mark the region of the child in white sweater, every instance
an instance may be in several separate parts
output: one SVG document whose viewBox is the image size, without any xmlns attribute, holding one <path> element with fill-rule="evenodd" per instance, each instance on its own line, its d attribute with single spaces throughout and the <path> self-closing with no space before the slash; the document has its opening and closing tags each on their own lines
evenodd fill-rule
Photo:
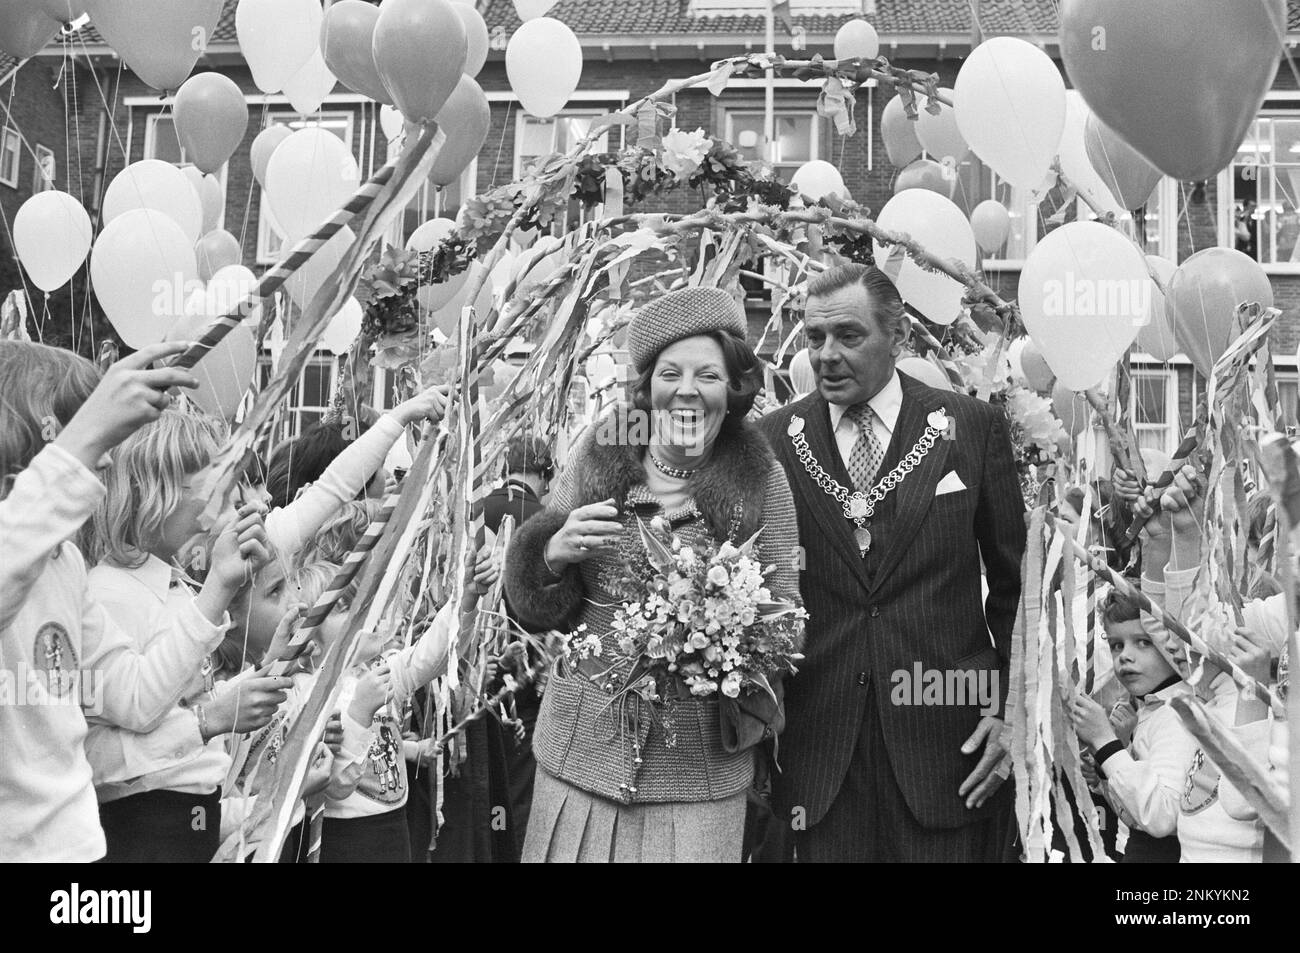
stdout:
<svg viewBox="0 0 1300 953">
<path fill-rule="evenodd" d="M 190 372 L 148 366 L 186 350 L 186 341 L 147 347 L 114 365 L 101 379 L 93 364 L 70 352 L 35 344 L 0 341 L 0 402 L 6 414 L 0 438 L 0 534 L 6 549 L 0 564 L 0 669 L 11 688 L 22 688 L 23 696 L 0 706 L 0 861 L 80 862 L 97 860 L 106 852 L 89 765 L 84 750 L 88 713 L 136 731 L 149 731 L 174 705 L 194 669 L 224 635 L 228 597 L 267 557 L 260 505 L 245 506 L 214 546 L 210 571 L 215 583 L 181 609 L 174 628 L 141 654 L 87 594 L 85 565 L 71 538 L 98 506 L 105 489 L 94 473 L 108 464 L 108 451 L 170 404 L 169 388 L 198 386 Z"/>
</svg>

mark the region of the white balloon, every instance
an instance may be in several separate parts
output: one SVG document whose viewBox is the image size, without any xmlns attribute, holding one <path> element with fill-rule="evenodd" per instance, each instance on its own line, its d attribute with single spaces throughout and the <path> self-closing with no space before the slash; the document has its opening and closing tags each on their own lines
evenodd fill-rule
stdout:
<svg viewBox="0 0 1300 953">
<path fill-rule="evenodd" d="M 583 56 L 580 42 L 568 26 L 553 18 L 539 17 L 527 21 L 510 37 L 506 52 L 506 68 L 511 87 L 527 112 L 538 118 L 549 118 L 562 109 L 576 90 L 582 76 Z"/>
<path fill-rule="evenodd" d="M 321 52 L 318 48 L 308 60 L 306 64 L 284 84 L 283 90 L 293 108 L 302 114 L 309 115 L 318 111 L 326 98 L 333 90 L 337 83 L 337 79 L 326 64 Z"/>
<path fill-rule="evenodd" d="M 93 228 L 88 214 L 76 198 L 61 191 L 50 190 L 33 195 L 21 207 L 14 218 L 13 239 L 16 252 L 33 283 L 44 292 L 51 292 L 68 282 L 84 262 L 91 247 Z"/>
<path fill-rule="evenodd" d="M 1078 92 L 1071 91 L 1066 97 L 1066 120 L 1059 146 L 1059 160 L 1062 173 L 1079 191 L 1087 196 L 1103 211 L 1112 211 L 1118 216 L 1125 213 L 1088 158 L 1085 143 L 1084 129 L 1091 110 Z"/>
<path fill-rule="evenodd" d="M 987 254 L 991 254 L 1002 248 L 1009 236 L 1011 222 L 1008 210 L 993 198 L 982 202 L 972 210 L 970 219 L 973 233 L 981 249 Z"/>
<path fill-rule="evenodd" d="M 285 286 L 291 298 L 300 309 L 306 310 L 329 276 L 344 259 L 356 239 L 351 229 L 344 227 L 322 246 L 288 279 Z"/>
<path fill-rule="evenodd" d="M 226 420 L 233 417 L 255 376 L 257 363 L 256 343 L 252 329 L 242 324 L 233 329 L 190 370 L 200 383 L 194 391 L 186 391 L 187 396 L 205 412 Z M 190 296 L 186 314 L 173 326 L 166 340 L 188 340 L 198 338 L 219 314 L 208 312 L 204 293 L 200 291 Z"/>
<path fill-rule="evenodd" d="M 406 246 L 407 250 L 421 253 L 431 251 L 444 239 L 455 231 L 457 223 L 447 218 L 439 217 L 430 220 L 418 227 L 407 240 Z"/>
<path fill-rule="evenodd" d="M 1151 295 L 1144 322 L 1137 335 L 1137 345 L 1157 360 L 1168 361 L 1182 350 L 1177 342 L 1168 312 L 1166 295 L 1159 288 L 1152 280 Z M 1147 255 L 1146 260 L 1149 267 L 1168 289 L 1177 267 L 1172 261 L 1159 256 Z"/>
<path fill-rule="evenodd" d="M 944 261 L 958 260 L 970 268 L 975 267 L 976 247 L 970 224 L 957 206 L 947 198 L 927 189 L 910 189 L 896 195 L 886 203 L 876 221 L 885 230 L 908 234 L 923 247 Z M 892 249 L 873 242 L 876 264 L 893 279 L 905 301 L 931 321 L 943 325 L 952 323 L 960 315 L 965 286 L 949 276 L 926 271 L 906 256 L 891 258 Z"/>
<path fill-rule="evenodd" d="M 205 291 L 205 313 L 213 317 L 221 317 L 242 306 L 246 298 L 258 287 L 258 280 L 252 271 L 243 265 L 230 265 L 221 269 L 208 281 Z M 263 309 L 260 303 L 245 310 L 243 318 L 245 323 L 255 325 L 260 321 Z"/>
<path fill-rule="evenodd" d="M 908 357 L 897 361 L 896 366 L 897 370 L 931 387 L 952 392 L 953 386 L 947 375 L 930 361 L 920 357 Z"/>
<path fill-rule="evenodd" d="M 456 11 L 464 24 L 467 41 L 467 57 L 463 72 L 470 77 L 476 77 L 486 62 L 490 38 L 486 23 L 473 4 L 464 0 L 455 0 Z"/>
<path fill-rule="evenodd" d="M 333 318 L 318 343 L 320 347 L 336 355 L 347 353 L 361 331 L 364 315 L 362 307 L 355 298 L 349 297 L 346 302 Z"/>
<path fill-rule="evenodd" d="M 877 57 L 879 52 L 879 37 L 875 28 L 866 20 L 856 19 L 847 22 L 840 27 L 836 34 L 833 45 L 834 55 L 837 60 L 854 58 L 873 59 Z"/>
<path fill-rule="evenodd" d="M 320 0 L 240 0 L 236 14 L 236 26 L 240 50 L 249 66 L 256 84 L 263 92 L 269 94 L 281 91 L 319 48 L 319 38 L 324 16 Z"/>
<path fill-rule="evenodd" d="M 156 210 L 136 208 L 122 213 L 104 227 L 91 253 L 91 279 L 96 296 L 106 315 L 129 348 L 138 349 L 162 341 L 185 310 L 185 304 L 194 288 L 200 287 L 193 243 L 172 218 Z"/>
<path fill-rule="evenodd" d="M 391 142 L 399 136 L 405 127 L 405 119 L 399 110 L 392 106 L 385 105 L 380 108 L 380 118 L 381 128 L 387 140 Z"/>
<path fill-rule="evenodd" d="M 133 163 L 116 175 L 105 192 L 103 203 L 104 223 L 109 223 L 125 213 L 137 209 L 151 209 L 173 220 L 187 237 L 192 247 L 202 234 L 203 210 L 200 198 L 185 173 L 170 163 L 151 159 Z"/>
<path fill-rule="evenodd" d="M 521 21 L 526 22 L 545 15 L 559 0 L 513 0 L 516 11 Z"/>
<path fill-rule="evenodd" d="M 292 243 L 309 235 L 348 201 L 360 184 L 360 172 L 353 154 L 338 137 L 323 129 L 312 127 L 294 132 L 277 147 L 268 164 L 266 188 L 268 199 L 276 219 Z"/>
<path fill-rule="evenodd" d="M 278 146 L 291 135 L 293 130 L 286 126 L 277 124 L 264 129 L 257 135 L 250 149 L 250 159 L 255 178 L 264 190 L 266 186 L 266 171 L 271 158 Z"/>
<path fill-rule="evenodd" d="M 1057 66 L 1041 49 L 1023 40 L 1006 36 L 992 38 L 977 46 L 963 64 L 955 81 L 953 97 L 958 127 L 965 141 L 981 160 L 1014 186 L 1033 191 L 1041 189 L 1057 152 L 1065 122 L 1065 86 Z"/>
<path fill-rule="evenodd" d="M 430 312 L 437 312 L 458 296 L 470 278 L 470 273 L 468 269 L 450 277 L 446 282 L 421 285 L 417 290 L 417 301 L 421 309 Z"/>
<path fill-rule="evenodd" d="M 828 196 L 833 195 L 843 200 L 851 197 L 838 169 L 829 162 L 822 160 L 811 160 L 800 167 L 791 179 L 790 186 L 798 191 L 808 200 L 815 203 Z"/>
</svg>

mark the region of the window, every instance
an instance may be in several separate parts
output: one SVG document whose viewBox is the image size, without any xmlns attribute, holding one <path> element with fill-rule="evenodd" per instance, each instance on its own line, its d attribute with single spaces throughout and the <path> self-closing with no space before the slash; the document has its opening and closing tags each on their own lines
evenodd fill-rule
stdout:
<svg viewBox="0 0 1300 953">
<path fill-rule="evenodd" d="M 0 138 L 0 181 L 12 188 L 17 188 L 20 170 L 22 141 L 19 133 L 13 128 L 5 127 Z"/>
<path fill-rule="evenodd" d="M 1140 449 L 1153 449 L 1168 455 L 1175 450 L 1180 439 L 1176 372 L 1165 369 L 1139 370 L 1133 369 L 1132 379 L 1130 417 Z"/>
<path fill-rule="evenodd" d="M 144 152 L 144 159 L 155 159 L 184 166 L 183 154 L 176 131 L 173 115 L 153 114 L 147 118 Z M 222 190 L 222 212 L 215 227 L 219 229 L 224 227 L 228 164 L 222 167 L 216 175 Z"/>
<path fill-rule="evenodd" d="M 1296 375 L 1279 370 L 1277 375 L 1278 403 L 1279 418 L 1276 422 L 1279 429 L 1284 429 L 1290 435 L 1295 435 L 1297 426 L 1297 405 L 1300 401 L 1300 389 Z"/>
<path fill-rule="evenodd" d="M 608 110 L 592 109 L 564 110 L 552 118 L 543 119 L 520 112 L 517 119 L 515 157 L 515 177 L 519 178 L 534 171 L 540 159 L 558 153 L 566 153 L 588 135 L 593 119 L 606 114 Z M 609 136 L 607 131 L 595 143 L 595 152 L 609 151 Z"/>
<path fill-rule="evenodd" d="M 35 155 L 36 161 L 33 178 L 32 190 L 34 194 L 55 188 L 55 182 L 57 174 L 57 164 L 55 155 L 52 150 L 38 143 L 35 147 Z"/>
<path fill-rule="evenodd" d="M 349 148 L 353 150 L 353 114 L 349 112 L 325 112 L 309 117 L 302 117 L 295 113 L 285 113 L 269 116 L 267 123 L 267 128 L 277 125 L 283 125 L 294 131 L 306 128 L 318 126 L 338 136 Z M 273 218 L 263 189 L 260 200 L 257 262 L 261 264 L 274 264 L 278 262 L 283 244 L 283 238 L 272 223 Z"/>
<path fill-rule="evenodd" d="M 289 390 L 286 400 L 286 412 L 281 419 L 280 432 L 273 435 L 271 445 L 300 434 L 304 429 L 324 418 L 330 408 L 335 376 L 339 360 L 333 356 L 321 355 L 309 359 L 298 382 Z M 259 392 L 268 384 L 272 377 L 270 356 L 263 354 L 258 358 L 258 388 Z"/>
<path fill-rule="evenodd" d="M 1300 114 L 1260 115 L 1252 125 L 1233 162 L 1220 178 L 1220 243 L 1232 247 L 1267 265 L 1300 265 Z"/>
<path fill-rule="evenodd" d="M 787 183 L 800 166 L 818 156 L 820 121 L 813 107 L 801 109 L 776 109 L 774 116 L 774 132 L 776 140 L 775 173 Z M 769 159 L 764 150 L 765 112 L 761 109 L 728 109 L 726 116 L 726 137 L 738 150 L 746 160 L 753 162 L 765 162 Z"/>
</svg>

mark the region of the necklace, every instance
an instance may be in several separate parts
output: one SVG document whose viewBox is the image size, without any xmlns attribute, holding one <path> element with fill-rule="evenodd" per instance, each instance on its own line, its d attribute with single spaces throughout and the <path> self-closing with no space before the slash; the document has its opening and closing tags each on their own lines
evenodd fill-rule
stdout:
<svg viewBox="0 0 1300 953">
<path fill-rule="evenodd" d="M 801 416 L 793 416 L 786 431 L 792 441 L 797 457 L 818 486 L 841 505 L 845 518 L 855 523 L 854 536 L 862 556 L 866 555 L 872 544 L 872 535 L 864 522 L 873 515 L 876 505 L 915 468 L 949 426 L 946 408 L 941 408 L 927 416 L 927 428 L 912 449 L 901 459 L 899 463 L 867 492 L 849 490 L 829 475 L 814 457 L 803 432 L 805 423 Z"/>
<path fill-rule="evenodd" d="M 651 450 L 647 452 L 654 466 L 661 472 L 668 476 L 683 480 L 689 479 L 697 472 L 698 468 L 680 468 L 672 467 L 661 461 Z"/>
</svg>

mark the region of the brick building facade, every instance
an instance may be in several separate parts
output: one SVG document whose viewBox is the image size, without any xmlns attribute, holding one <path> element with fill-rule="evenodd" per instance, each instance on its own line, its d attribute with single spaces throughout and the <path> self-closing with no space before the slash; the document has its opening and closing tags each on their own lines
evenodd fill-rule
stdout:
<svg viewBox="0 0 1300 953">
<path fill-rule="evenodd" d="M 580 87 L 561 116 L 543 122 L 523 113 L 509 88 L 504 63 L 505 42 L 520 24 L 511 0 L 478 0 L 492 38 L 487 63 L 478 77 L 492 104 L 492 129 L 478 158 L 459 186 L 437 193 L 431 188 L 405 222 L 408 231 L 432 214 L 454 215 L 462 197 L 514 179 L 532 158 L 566 147 L 590 119 L 651 93 L 669 80 L 704 72 L 716 58 L 764 48 L 764 0 L 561 0 L 549 14 L 571 25 L 583 43 L 585 63 Z M 1195 251 L 1216 245 L 1237 245 L 1262 260 L 1273 282 L 1277 306 L 1286 311 L 1273 343 L 1292 423 L 1296 398 L 1296 352 L 1300 332 L 1300 88 L 1285 59 L 1269 99 L 1235 164 L 1207 183 L 1162 182 L 1139 222 L 1148 252 L 1180 261 Z M 0 92 L 9 104 L 10 122 L 30 142 L 47 143 L 59 155 L 55 185 L 79 196 L 95 218 L 104 187 L 126 162 L 148 157 L 181 159 L 170 124 L 170 103 L 131 74 L 85 25 L 22 67 Z M 261 214 L 262 195 L 249 166 L 248 145 L 271 122 L 323 122 L 349 142 L 365 176 L 386 159 L 388 149 L 376 105 L 338 86 L 316 117 L 298 117 L 283 97 L 258 93 L 238 52 L 232 0 L 198 68 L 226 72 L 249 95 L 250 121 L 245 143 L 223 173 L 226 195 L 224 227 L 242 240 L 246 264 L 258 271 L 273 262 L 276 243 Z M 881 53 L 898 64 L 939 74 L 941 85 L 951 86 L 972 41 L 971 0 L 792 0 L 794 37 L 778 27 L 776 48 L 788 56 L 829 55 L 837 27 L 864 11 L 881 35 Z M 864 87 L 857 95 L 855 135 L 845 138 L 815 112 L 818 85 L 778 79 L 775 92 L 782 173 L 788 174 L 809 158 L 828 159 L 839 168 L 854 198 L 877 213 L 893 193 L 897 171 L 888 163 L 880 133 L 880 115 L 892 91 Z M 1016 224 L 1002 257 L 983 262 L 991 284 L 1006 297 L 1015 298 L 1020 262 L 1049 225 L 1059 193 L 1034 208 L 971 157 L 962 165 L 955 201 L 968 208 L 991 196 L 1006 203 Z M 756 159 L 760 155 L 764 96 L 762 81 L 733 81 L 720 98 L 701 88 L 676 95 L 676 126 L 721 134 Z M 1135 352 L 1143 443 L 1172 449 L 1191 416 L 1198 384 L 1189 363 L 1179 357 L 1164 365 Z M 1056 4 L 1051 0 L 979 0 L 979 24 L 985 36 L 1011 34 L 1036 42 L 1058 61 Z M 643 208 L 682 213 L 699 207 L 699 196 L 680 189 Z M 0 202 L 8 222 L 31 188 L 21 178 L 15 188 L 0 183 Z M 1300 0 L 1290 0 L 1289 47 L 1300 39 Z M 330 361 L 323 358 L 311 388 L 327 388 Z M 325 398 L 305 391 L 299 400 L 305 410 Z M 1236 235 L 1243 212 L 1250 238 Z M 1080 207 L 1067 210 L 1066 220 L 1088 213 Z M 623 145 L 615 128 L 609 149 Z"/>
</svg>

